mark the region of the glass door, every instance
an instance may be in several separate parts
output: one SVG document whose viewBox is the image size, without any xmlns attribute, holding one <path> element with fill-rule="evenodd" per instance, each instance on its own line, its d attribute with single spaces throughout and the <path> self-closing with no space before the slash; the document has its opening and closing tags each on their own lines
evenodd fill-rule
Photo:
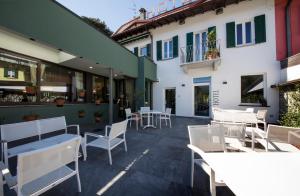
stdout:
<svg viewBox="0 0 300 196">
<path fill-rule="evenodd" d="M 209 117 L 210 105 L 210 100 L 209 102 L 210 97 L 209 88 L 210 90 L 209 85 L 203 85 L 199 86 L 194 86 L 194 110 L 195 116 L 200 116 Z"/>
<path fill-rule="evenodd" d="M 205 58 L 205 54 L 207 50 L 207 33 L 205 30 L 204 32 L 196 33 L 195 36 L 195 52 L 194 50 L 195 60 L 198 61 L 203 61 Z"/>
<path fill-rule="evenodd" d="M 172 110 L 172 114 L 176 114 L 176 89 L 166 89 L 165 92 L 165 108 L 171 108 Z"/>
</svg>

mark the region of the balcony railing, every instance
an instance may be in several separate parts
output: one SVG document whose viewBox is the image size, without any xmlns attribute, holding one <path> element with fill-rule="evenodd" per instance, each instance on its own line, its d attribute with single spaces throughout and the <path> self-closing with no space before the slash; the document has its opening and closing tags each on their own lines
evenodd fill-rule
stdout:
<svg viewBox="0 0 300 196">
<path fill-rule="evenodd" d="M 220 40 L 215 41 L 211 42 L 208 41 L 197 44 L 194 44 L 194 46 L 189 46 L 180 48 L 180 58 L 181 64 L 190 64 L 200 62 L 208 61 L 212 61 L 220 58 Z"/>
</svg>

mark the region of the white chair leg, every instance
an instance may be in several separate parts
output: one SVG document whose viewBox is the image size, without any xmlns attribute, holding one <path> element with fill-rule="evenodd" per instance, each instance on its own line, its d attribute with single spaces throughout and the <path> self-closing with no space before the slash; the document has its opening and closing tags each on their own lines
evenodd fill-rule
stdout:
<svg viewBox="0 0 300 196">
<path fill-rule="evenodd" d="M 111 153 L 110 149 L 108 149 L 109 161 L 110 165 L 112 165 L 112 160 Z"/>
<path fill-rule="evenodd" d="M 124 144 L 125 152 L 127 152 L 127 145 L 126 140 L 124 140 Z"/>
<path fill-rule="evenodd" d="M 194 153 L 192 150 L 191 159 L 191 187 L 193 188 L 194 174 Z"/>
<path fill-rule="evenodd" d="M 81 146 L 83 154 L 83 160 L 86 161 L 87 155 L 86 142 L 86 138 L 82 138 L 81 141 Z"/>
<path fill-rule="evenodd" d="M 160 130 L 161 128 L 161 121 L 162 121 L 160 117 Z"/>
<path fill-rule="evenodd" d="M 165 119 L 165 124 L 167 127 L 167 119 Z"/>
<path fill-rule="evenodd" d="M 137 118 L 136 123 L 136 129 L 138 132 L 138 126 L 139 120 Z"/>
<path fill-rule="evenodd" d="M 210 191 L 212 196 L 216 196 L 216 190 L 215 177 L 215 173 L 211 168 L 210 177 Z"/>
<path fill-rule="evenodd" d="M 171 117 L 169 120 L 170 128 L 172 128 L 171 119 Z"/>
<path fill-rule="evenodd" d="M 78 161 L 74 164 L 76 164 L 76 168 L 77 174 L 76 173 L 77 178 L 78 188 L 78 192 L 81 192 L 81 183 L 79 173 L 78 165 Z"/>
<path fill-rule="evenodd" d="M 130 121 L 130 128 L 131 126 L 132 120 L 128 120 Z"/>
</svg>

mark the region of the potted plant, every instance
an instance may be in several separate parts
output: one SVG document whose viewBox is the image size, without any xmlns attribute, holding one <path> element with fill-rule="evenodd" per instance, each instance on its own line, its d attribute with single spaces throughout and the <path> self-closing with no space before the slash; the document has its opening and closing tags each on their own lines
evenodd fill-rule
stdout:
<svg viewBox="0 0 300 196">
<path fill-rule="evenodd" d="M 80 98 L 84 98 L 85 96 L 85 91 L 86 90 L 83 89 L 79 90 L 78 95 Z"/>
<path fill-rule="evenodd" d="M 78 116 L 79 118 L 83 118 L 85 115 L 85 111 L 83 109 L 78 111 Z"/>
<path fill-rule="evenodd" d="M 101 121 L 102 113 L 98 111 L 99 112 L 95 112 L 94 115 L 96 123 L 102 122 Z"/>
<path fill-rule="evenodd" d="M 65 98 L 63 97 L 57 97 L 55 100 L 56 106 L 59 107 L 63 107 L 65 103 Z"/>
<path fill-rule="evenodd" d="M 95 103 L 96 105 L 100 105 L 101 103 L 101 99 L 100 98 L 96 98 Z"/>
<path fill-rule="evenodd" d="M 25 115 L 23 116 L 23 120 L 26 121 L 33 121 L 38 119 L 39 117 L 39 115 L 33 113 L 29 113 L 31 114 Z"/>
<path fill-rule="evenodd" d="M 27 94 L 34 95 L 36 92 L 36 87 L 31 84 L 27 86 L 26 87 L 25 89 Z"/>
</svg>

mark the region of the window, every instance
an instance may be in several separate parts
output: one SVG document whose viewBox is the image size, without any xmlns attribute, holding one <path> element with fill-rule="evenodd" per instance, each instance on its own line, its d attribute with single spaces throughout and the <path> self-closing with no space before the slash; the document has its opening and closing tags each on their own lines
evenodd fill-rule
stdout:
<svg viewBox="0 0 300 196">
<path fill-rule="evenodd" d="M 243 25 L 241 24 L 237 24 L 236 28 L 237 36 L 236 40 L 237 38 L 237 45 L 242 45 L 243 43 Z"/>
<path fill-rule="evenodd" d="M 146 47 L 142 47 L 140 50 L 140 55 L 143 56 L 147 56 L 147 47 L 145 46 Z"/>
<path fill-rule="evenodd" d="M 249 22 L 241 23 L 237 24 L 236 27 L 236 42 L 237 46 L 241 45 L 252 44 L 253 42 L 253 29 L 252 24 L 253 24 L 250 20 Z"/>
<path fill-rule="evenodd" d="M 253 103 L 251 104 L 260 103 L 264 98 L 264 76 L 262 75 L 250 75 L 246 76 L 241 76 L 241 102 L 244 103 Z"/>
<path fill-rule="evenodd" d="M 46 64 L 41 64 L 41 102 L 47 102 L 49 103 L 54 102 L 55 99 L 59 97 L 64 97 L 67 101 L 72 102 L 84 102 L 85 97 L 84 82 L 84 77 L 82 72 L 78 72 L 64 67 L 53 64 L 48 63 Z"/>
<path fill-rule="evenodd" d="M 163 54 L 164 59 L 168 59 L 173 58 L 173 41 L 171 40 L 166 40 L 168 41 L 164 41 L 163 47 L 164 55 Z"/>
<path fill-rule="evenodd" d="M 37 98 L 36 91 L 36 83 L 37 79 L 36 75 L 37 71 L 37 63 L 26 59 L 13 56 L 9 54 L 2 54 L 1 52 L 0 57 L 0 103 L 9 102 L 17 103 L 30 102 L 36 102 Z"/>
<path fill-rule="evenodd" d="M 108 83 L 108 79 L 104 77 L 98 76 L 93 76 L 93 81 L 92 85 L 93 89 L 93 101 L 100 100 L 101 103 L 107 103 L 108 101 L 108 86 L 107 88 Z"/>
</svg>

